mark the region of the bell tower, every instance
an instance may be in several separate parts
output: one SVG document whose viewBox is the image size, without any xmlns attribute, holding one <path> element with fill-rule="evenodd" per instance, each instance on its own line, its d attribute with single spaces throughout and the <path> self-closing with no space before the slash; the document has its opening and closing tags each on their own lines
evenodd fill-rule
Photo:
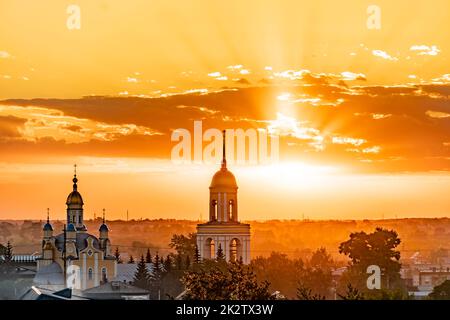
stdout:
<svg viewBox="0 0 450 320">
<path fill-rule="evenodd" d="M 210 192 L 209 221 L 222 223 L 231 222 L 238 222 L 237 201 L 237 193 L 238 187 L 234 176 L 227 168 L 226 156 L 225 131 L 223 131 L 223 148 L 222 150 L 223 154 L 221 166 L 220 170 L 214 175 L 209 188 Z"/>
<path fill-rule="evenodd" d="M 83 232 L 87 230 L 84 224 L 83 217 L 83 207 L 84 203 L 80 193 L 79 194 L 78 189 L 77 182 L 78 184 L 77 173 L 77 166 L 75 163 L 74 168 L 74 176 L 72 180 L 73 182 L 73 191 L 69 195 L 66 202 L 67 208 L 67 225 L 72 224 L 74 225 L 77 231 L 81 231 Z"/>
<path fill-rule="evenodd" d="M 237 195 L 238 187 L 235 176 L 227 168 L 225 139 L 227 133 L 223 130 L 222 143 L 222 160 L 220 169 L 214 174 L 209 189 L 210 193 L 209 202 L 209 219 L 207 223 L 197 225 L 197 246 L 202 259 L 216 259 L 219 246 L 224 253 L 227 261 L 233 261 L 242 260 L 246 264 L 250 263 L 250 225 L 246 224 L 240 223 L 238 219 L 238 200 Z"/>
</svg>

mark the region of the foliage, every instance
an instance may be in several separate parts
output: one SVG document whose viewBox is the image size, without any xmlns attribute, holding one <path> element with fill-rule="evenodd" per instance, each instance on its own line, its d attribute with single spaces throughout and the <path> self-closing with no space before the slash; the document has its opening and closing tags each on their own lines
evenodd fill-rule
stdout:
<svg viewBox="0 0 450 320">
<path fill-rule="evenodd" d="M 131 264 L 135 263 L 134 259 L 132 255 L 130 255 L 128 263 Z"/>
<path fill-rule="evenodd" d="M 441 284 L 437 286 L 435 286 L 433 290 L 428 296 L 429 299 L 436 300 L 450 300 L 450 280 L 446 280 Z"/>
<path fill-rule="evenodd" d="M 201 263 L 201 259 L 199 250 L 197 245 L 195 245 L 194 257 L 194 261 L 193 259 L 195 265 L 197 265 Z"/>
<path fill-rule="evenodd" d="M 216 259 L 219 263 L 219 261 L 224 261 L 225 259 L 225 255 L 222 248 L 220 243 L 219 242 L 218 249 L 216 255 Z"/>
<path fill-rule="evenodd" d="M 260 282 L 266 280 L 270 283 L 270 291 L 278 291 L 288 298 L 296 298 L 297 289 L 296 285 L 300 277 L 300 273 L 304 266 L 303 260 L 297 259 L 289 259 L 287 255 L 277 252 L 272 252 L 269 257 L 257 257 L 251 261 L 251 266 Z"/>
<path fill-rule="evenodd" d="M 182 279 L 182 283 L 185 285 L 186 293 L 183 298 L 186 300 L 269 300 L 273 299 L 269 291 L 269 282 L 258 283 L 256 276 L 250 268 L 238 262 L 227 264 L 225 270 L 218 267 L 213 268 L 209 270 L 202 269 L 198 271 L 187 271 Z"/>
<path fill-rule="evenodd" d="M 325 300 L 325 296 L 315 293 L 312 292 L 312 290 L 300 284 L 298 288 L 297 289 L 297 298 L 300 300 Z"/>
<path fill-rule="evenodd" d="M 12 261 L 13 257 L 13 248 L 9 240 L 7 243 L 7 244 L 4 255 L 4 263 L 10 263 Z"/>
<path fill-rule="evenodd" d="M 343 300 L 364 300 L 364 294 L 362 294 L 359 290 L 355 288 L 350 284 L 349 285 L 348 283 L 346 292 L 343 295 L 339 294 L 337 295 Z"/>
<path fill-rule="evenodd" d="M 152 261 L 152 257 L 149 249 L 147 249 L 145 260 L 146 263 L 151 263 Z"/>
<path fill-rule="evenodd" d="M 175 249 L 176 253 L 176 254 L 181 256 L 183 260 L 185 260 L 187 255 L 188 256 L 193 257 L 195 253 L 196 241 L 196 235 L 195 233 L 191 233 L 187 235 L 189 236 L 175 234 L 174 236 L 173 234 L 171 241 L 169 245 L 170 248 Z"/>
<path fill-rule="evenodd" d="M 382 286 L 387 290 L 401 287 L 400 272 L 401 265 L 399 262 L 400 256 L 400 252 L 395 249 L 402 242 L 394 230 L 388 230 L 377 227 L 373 233 L 358 232 L 350 234 L 350 239 L 340 244 L 339 249 L 340 253 L 346 255 L 351 259 L 348 273 L 345 278 L 345 284 L 351 283 L 352 285 L 360 290 L 367 291 L 366 281 L 367 277 L 367 268 L 371 265 L 376 265 L 380 267 L 381 271 Z"/>
<path fill-rule="evenodd" d="M 140 288 L 147 289 L 149 288 L 149 285 L 150 275 L 147 268 L 144 257 L 145 256 L 141 255 L 141 258 L 137 266 L 137 269 L 135 274 L 134 277 L 133 285 Z"/>
</svg>

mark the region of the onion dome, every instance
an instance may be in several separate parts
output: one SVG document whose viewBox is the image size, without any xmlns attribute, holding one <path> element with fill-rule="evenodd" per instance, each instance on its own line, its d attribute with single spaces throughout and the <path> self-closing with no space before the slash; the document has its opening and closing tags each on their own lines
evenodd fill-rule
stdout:
<svg viewBox="0 0 450 320">
<path fill-rule="evenodd" d="M 70 223 L 69 225 L 68 223 L 67 230 L 65 231 L 70 232 L 76 232 L 76 229 L 74 224 Z"/>
<path fill-rule="evenodd" d="M 73 191 L 69 194 L 67 198 L 66 205 L 84 205 L 83 200 L 80 193 L 77 190 L 77 184 L 78 180 L 75 173 L 73 180 Z"/>
<path fill-rule="evenodd" d="M 236 180 L 234 175 L 225 167 L 216 172 L 213 177 L 210 186 L 210 188 L 238 188 Z"/>
<path fill-rule="evenodd" d="M 103 221 L 99 229 L 100 232 L 108 232 L 109 230 L 108 226 L 106 225 L 105 214 L 105 209 L 103 209 Z"/>
<path fill-rule="evenodd" d="M 53 231 L 53 228 L 51 224 L 50 225 L 49 214 L 49 208 L 47 208 L 47 221 L 43 228 L 43 231 Z"/>
</svg>

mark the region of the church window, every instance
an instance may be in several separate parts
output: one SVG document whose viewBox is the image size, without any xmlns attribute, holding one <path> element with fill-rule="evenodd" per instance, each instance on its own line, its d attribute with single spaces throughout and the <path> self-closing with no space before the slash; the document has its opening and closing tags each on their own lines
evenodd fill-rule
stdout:
<svg viewBox="0 0 450 320">
<path fill-rule="evenodd" d="M 234 219 L 233 220 L 234 216 L 234 212 L 233 210 L 234 208 L 234 204 L 233 200 L 229 200 L 229 211 L 228 209 L 229 215 L 229 221 L 233 221 Z"/>
<path fill-rule="evenodd" d="M 93 272 L 92 268 L 89 268 L 88 271 L 88 280 L 92 280 L 93 276 Z"/>
<path fill-rule="evenodd" d="M 206 240 L 205 247 L 205 258 L 208 259 L 214 259 L 215 257 L 216 252 L 215 247 L 215 243 L 213 239 L 210 238 Z"/>
<path fill-rule="evenodd" d="M 212 200 L 213 214 L 212 221 L 216 221 L 218 217 L 218 211 L 217 200 Z"/>
<path fill-rule="evenodd" d="M 230 244 L 230 261 L 234 262 L 237 261 L 238 253 L 238 248 L 239 244 L 238 239 L 233 239 Z"/>
</svg>

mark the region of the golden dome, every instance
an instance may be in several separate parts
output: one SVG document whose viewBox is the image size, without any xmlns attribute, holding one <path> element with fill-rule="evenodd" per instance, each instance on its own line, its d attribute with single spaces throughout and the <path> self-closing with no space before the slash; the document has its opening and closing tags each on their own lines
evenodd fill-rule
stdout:
<svg viewBox="0 0 450 320">
<path fill-rule="evenodd" d="M 73 191 L 69 194 L 67 198 L 66 205 L 83 205 L 83 200 L 80 193 L 77 190 L 77 184 L 78 180 L 75 173 L 73 180 Z"/>
<path fill-rule="evenodd" d="M 66 202 L 67 205 L 83 205 L 83 201 L 81 196 L 79 192 L 77 191 L 72 191 L 69 195 Z"/>
<path fill-rule="evenodd" d="M 212 179 L 210 186 L 210 188 L 238 188 L 237 183 L 235 177 L 226 167 L 222 167 L 220 170 L 215 173 Z"/>
</svg>

